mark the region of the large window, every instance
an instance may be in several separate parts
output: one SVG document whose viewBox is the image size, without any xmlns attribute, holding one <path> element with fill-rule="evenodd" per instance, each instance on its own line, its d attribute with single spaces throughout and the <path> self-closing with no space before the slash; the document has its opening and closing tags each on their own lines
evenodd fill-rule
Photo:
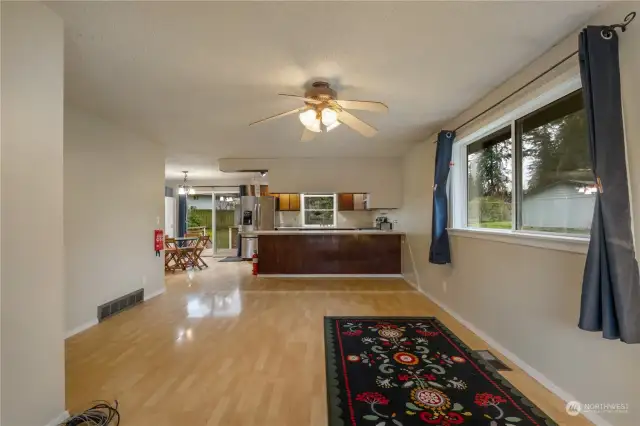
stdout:
<svg viewBox="0 0 640 426">
<path fill-rule="evenodd" d="M 303 226 L 336 226 L 336 199 L 335 194 L 302 194 L 302 208 Z"/>
<path fill-rule="evenodd" d="M 466 156 L 466 197 L 462 225 L 471 228 L 491 228 L 574 234 L 588 234 L 590 230 L 596 191 L 590 166 L 587 127 L 581 94 L 578 90 L 529 114 L 507 123 L 499 130 L 465 145 L 460 154 Z"/>
<path fill-rule="evenodd" d="M 472 227 L 499 228 L 512 229 L 512 223 L 512 141 L 510 128 L 505 128 L 481 140 L 467 146 L 467 169 L 468 173 L 467 188 L 467 226 Z"/>
</svg>

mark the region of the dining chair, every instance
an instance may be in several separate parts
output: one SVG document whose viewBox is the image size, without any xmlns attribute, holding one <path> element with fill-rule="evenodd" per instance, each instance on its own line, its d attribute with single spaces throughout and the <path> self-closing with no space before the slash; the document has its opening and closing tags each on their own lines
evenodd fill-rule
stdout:
<svg viewBox="0 0 640 426">
<path fill-rule="evenodd" d="M 189 232 L 185 233 L 185 235 L 186 238 L 197 238 L 202 236 L 202 233 L 198 232 Z M 197 241 L 195 240 L 191 241 L 190 240 L 187 244 L 187 247 L 193 247 L 196 245 Z"/>
<path fill-rule="evenodd" d="M 165 271 L 175 272 L 176 268 L 186 269 L 183 265 L 181 252 L 176 243 L 175 239 L 167 236 L 165 238 Z"/>
<path fill-rule="evenodd" d="M 202 269 L 200 264 L 205 267 L 209 267 L 204 261 L 201 256 L 203 252 L 208 245 L 210 241 L 210 237 L 207 235 L 202 235 L 199 239 L 194 250 L 194 260 L 199 268 Z"/>
</svg>

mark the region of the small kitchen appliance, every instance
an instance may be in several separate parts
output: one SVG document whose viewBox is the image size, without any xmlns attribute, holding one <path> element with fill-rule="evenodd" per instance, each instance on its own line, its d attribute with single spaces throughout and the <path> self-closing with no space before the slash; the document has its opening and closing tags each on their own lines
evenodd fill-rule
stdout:
<svg viewBox="0 0 640 426">
<path fill-rule="evenodd" d="M 376 228 L 380 230 L 384 230 L 389 231 L 393 229 L 393 223 L 389 222 L 387 217 L 385 216 L 378 216 L 380 217 L 376 217 Z"/>
</svg>

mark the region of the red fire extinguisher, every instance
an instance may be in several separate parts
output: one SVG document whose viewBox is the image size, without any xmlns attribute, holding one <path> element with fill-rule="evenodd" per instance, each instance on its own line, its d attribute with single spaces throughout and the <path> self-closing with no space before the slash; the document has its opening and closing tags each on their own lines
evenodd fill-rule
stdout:
<svg viewBox="0 0 640 426">
<path fill-rule="evenodd" d="M 258 273 L 258 257 L 257 250 L 254 250 L 252 257 L 252 273 L 253 275 L 257 275 Z"/>
</svg>

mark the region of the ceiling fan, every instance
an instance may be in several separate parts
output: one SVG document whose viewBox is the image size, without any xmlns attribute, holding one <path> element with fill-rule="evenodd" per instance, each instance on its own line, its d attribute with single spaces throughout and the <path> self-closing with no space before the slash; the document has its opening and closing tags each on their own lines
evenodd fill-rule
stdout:
<svg viewBox="0 0 640 426">
<path fill-rule="evenodd" d="M 293 114 L 298 113 L 301 122 L 305 128 L 301 140 L 304 142 L 312 140 L 318 133 L 331 131 L 343 123 L 366 137 L 372 137 L 378 132 L 375 128 L 346 111 L 346 109 L 364 110 L 378 112 L 387 112 L 388 108 L 384 103 L 372 101 L 342 100 L 336 99 L 336 91 L 331 88 L 328 82 L 318 81 L 313 83 L 311 88 L 305 92 L 304 96 L 285 94 L 278 95 L 301 99 L 306 104 L 302 107 L 298 108 L 263 119 L 249 124 L 250 126 Z"/>
</svg>

